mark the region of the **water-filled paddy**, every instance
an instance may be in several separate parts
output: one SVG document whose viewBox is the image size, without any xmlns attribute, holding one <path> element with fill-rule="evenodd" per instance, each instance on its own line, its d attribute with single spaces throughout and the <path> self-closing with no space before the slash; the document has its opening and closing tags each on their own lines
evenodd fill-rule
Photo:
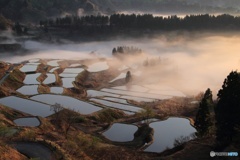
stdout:
<svg viewBox="0 0 240 160">
<path fill-rule="evenodd" d="M 131 100 L 133 100 L 137 102 L 151 102 L 155 101 L 155 99 L 147 98 L 138 97 L 130 96 L 120 96 L 120 98 Z"/>
<path fill-rule="evenodd" d="M 78 74 L 84 71 L 84 69 L 82 68 L 65 68 L 63 72 L 64 73 Z"/>
<path fill-rule="evenodd" d="M 37 102 L 30 100 L 25 99 L 13 96 L 9 96 L 9 97 L 2 98 L 0 99 L 0 103 L 6 106 L 20 111 L 23 112 L 33 115 L 38 116 L 46 117 L 52 114 L 53 114 L 53 110 L 52 112 L 49 105 L 48 105 Z"/>
<path fill-rule="evenodd" d="M 25 64 L 24 66 L 20 68 L 20 71 L 25 72 L 35 72 L 38 66 L 37 65 Z"/>
<path fill-rule="evenodd" d="M 155 85 L 155 91 L 154 89 L 150 89 L 146 87 L 137 85 L 127 85 L 123 86 L 119 86 L 113 87 L 110 89 L 120 90 L 136 92 L 146 92 L 152 94 L 164 95 L 171 96 L 185 97 L 187 96 L 183 93 L 177 90 L 172 89 L 174 88 L 162 87 L 164 86 L 160 87 L 156 87 Z"/>
<path fill-rule="evenodd" d="M 35 127 L 40 125 L 40 122 L 38 118 L 34 117 L 29 117 L 25 118 L 19 118 L 14 120 L 14 124 L 15 123 L 19 126 L 20 126 Z"/>
<path fill-rule="evenodd" d="M 18 89 L 17 92 L 21 92 L 19 93 L 26 95 L 31 95 L 38 94 L 38 85 L 32 85 L 28 86 L 24 86 Z"/>
<path fill-rule="evenodd" d="M 89 68 L 87 70 L 90 72 L 98 72 L 103 71 L 108 69 L 109 67 L 107 63 L 108 62 L 98 62 L 93 64 L 87 67 Z"/>
<path fill-rule="evenodd" d="M 51 87 L 50 90 L 51 93 L 60 94 L 62 94 L 64 89 L 61 87 Z"/>
<path fill-rule="evenodd" d="M 128 105 L 117 103 L 112 102 L 105 100 L 98 99 L 94 98 L 91 98 L 90 100 L 95 102 L 100 103 L 104 105 L 109 107 L 118 109 L 128 111 L 134 112 L 138 112 L 142 110 L 141 108 L 130 105 Z"/>
<path fill-rule="evenodd" d="M 120 97 L 120 95 L 110 93 L 104 92 L 93 90 L 87 90 L 87 96 L 90 97 L 102 97 L 106 96 L 115 97 Z"/>
<path fill-rule="evenodd" d="M 169 99 L 173 97 L 174 96 L 164 95 L 157 94 L 147 93 L 135 92 L 129 91 L 119 90 L 111 89 L 103 88 L 105 89 L 101 89 L 101 91 L 108 92 L 108 93 L 112 93 L 122 95 L 136 96 L 137 97 L 150 98 L 162 100 L 163 99 Z"/>
<path fill-rule="evenodd" d="M 134 125 L 126 124 L 114 123 L 108 130 L 103 133 L 104 136 L 108 139 L 112 141 L 119 142 L 123 142 L 132 141 L 134 138 L 134 134 L 138 129 L 138 127 Z"/>
<path fill-rule="evenodd" d="M 120 95 L 115 93 L 111 93 L 99 91 L 93 90 L 87 90 L 87 93 L 88 97 L 106 97 L 104 96 L 110 97 L 119 98 L 117 97 L 124 99 L 133 100 L 139 102 L 143 101 L 146 102 L 151 102 L 155 100 L 156 99 L 150 98 L 145 98 L 141 97 L 129 96 Z M 168 95 L 167 97 L 169 97 Z"/>
<path fill-rule="evenodd" d="M 102 109 L 102 108 L 95 106 L 89 103 L 84 102 L 74 98 L 68 96 L 56 95 L 47 94 L 43 94 L 41 95 L 37 95 L 30 98 L 33 100 L 37 100 L 35 101 L 43 102 L 48 104 L 53 105 L 57 103 L 62 105 L 64 107 L 81 113 L 82 114 L 90 114 L 94 112 L 96 112 Z"/>
<path fill-rule="evenodd" d="M 135 124 L 139 124 L 150 123 L 155 122 L 160 120 L 155 118 L 149 118 L 151 119 L 147 119 L 133 123 Z"/>
<path fill-rule="evenodd" d="M 36 66 L 42 63 L 34 63 L 36 62 L 32 63 L 30 62 L 25 64 L 26 65 L 36 65 Z"/>
<path fill-rule="evenodd" d="M 31 157 L 31 159 L 32 159 L 49 160 L 53 158 L 53 153 L 49 148 L 44 145 L 40 143 L 32 142 L 17 142 L 12 144 L 14 148 L 16 148 L 17 151 L 27 156 L 27 157 Z"/>
<path fill-rule="evenodd" d="M 154 129 L 154 142 L 148 147 L 143 151 L 152 152 L 161 152 L 165 150 L 167 148 L 173 148 L 174 146 L 174 141 L 182 136 L 185 137 L 190 136 L 196 132 L 196 129 L 190 125 L 190 121 L 188 119 L 182 118 L 168 118 L 167 120 L 163 121 L 156 122 L 150 123 L 150 127 Z"/>
<path fill-rule="evenodd" d="M 116 77 L 110 81 L 108 82 L 111 83 L 117 80 L 122 79 L 126 77 L 126 72 L 122 72 L 124 73 L 121 73 Z M 135 72 L 131 75 L 139 76 L 143 73 L 141 71 L 137 71 Z"/>
<path fill-rule="evenodd" d="M 51 73 L 55 71 L 55 70 L 59 68 L 60 67 L 56 67 L 52 68 L 49 72 Z"/>
<path fill-rule="evenodd" d="M 63 86 L 63 87 L 67 88 L 71 88 L 74 87 L 73 82 L 74 80 L 75 82 L 75 78 L 62 78 Z"/>
<path fill-rule="evenodd" d="M 41 83 L 37 81 L 37 79 L 41 74 L 42 73 L 37 73 L 35 74 L 30 74 L 26 75 L 26 76 L 23 82 L 25 84 L 29 84 L 27 85 L 34 84 L 39 84 Z"/>
<path fill-rule="evenodd" d="M 77 67 L 81 66 L 81 64 L 75 63 L 76 64 L 72 64 L 68 67 Z"/>
<path fill-rule="evenodd" d="M 47 77 L 43 82 L 44 84 L 48 84 L 53 83 L 56 81 L 56 77 L 55 74 L 47 74 L 46 73 Z"/>
<path fill-rule="evenodd" d="M 58 75 L 61 77 L 67 78 L 70 77 L 68 78 L 73 78 L 77 77 L 78 74 L 66 73 L 62 73 Z"/>
<path fill-rule="evenodd" d="M 60 60 L 51 60 L 53 61 L 48 61 L 47 64 L 51 66 L 55 67 L 59 66 L 59 63 L 58 62 L 62 61 Z"/>
<path fill-rule="evenodd" d="M 103 100 L 107 100 L 115 102 L 124 104 L 128 104 L 127 100 L 118 98 L 108 97 L 104 97 Z"/>
</svg>

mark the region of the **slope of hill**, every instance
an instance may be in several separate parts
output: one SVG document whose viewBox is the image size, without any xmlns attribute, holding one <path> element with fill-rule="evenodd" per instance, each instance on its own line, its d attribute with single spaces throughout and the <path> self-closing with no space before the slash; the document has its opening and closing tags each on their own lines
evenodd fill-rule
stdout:
<svg viewBox="0 0 240 160">
<path fill-rule="evenodd" d="M 85 13 L 91 13 L 98 12 L 98 8 L 95 4 L 88 0 L 40 0 L 42 1 L 36 0 L 1 0 L 0 3 L 0 14 L 2 14 L 7 18 L 14 20 L 12 21 L 31 22 L 39 22 L 40 20 L 52 17 L 69 14 L 77 14 L 78 10 L 80 9 Z"/>
<path fill-rule="evenodd" d="M 12 22 L 8 19 L 7 19 L 2 15 L 0 15 L 0 30 L 5 30 L 9 27 L 11 26 Z"/>
<path fill-rule="evenodd" d="M 217 13 L 238 14 L 240 7 L 240 2 L 237 0 L 230 0 L 226 1 L 222 0 L 204 0 L 200 1 L 194 0 L 40 0 L 0 0 L 0 13 L 6 17 L 14 21 L 27 22 L 33 22 L 37 23 L 41 20 L 44 20 L 48 18 L 55 17 L 64 16 L 68 14 L 96 14 L 100 13 L 111 14 L 115 12 L 126 11 L 130 11 L 151 12 L 173 14 L 182 13 L 186 14 L 209 13 Z"/>
<path fill-rule="evenodd" d="M 194 0 L 120 0 L 122 1 L 116 0 L 108 0 L 113 4 L 114 4 L 117 10 L 130 10 L 147 11 L 162 12 L 166 12 L 171 13 L 169 12 L 178 13 L 189 13 L 187 12 L 194 13 L 220 13 L 234 13 L 238 12 L 240 4 L 240 2 L 236 0 L 231 0 L 227 1 L 221 0 L 204 0 L 200 1 Z"/>
</svg>

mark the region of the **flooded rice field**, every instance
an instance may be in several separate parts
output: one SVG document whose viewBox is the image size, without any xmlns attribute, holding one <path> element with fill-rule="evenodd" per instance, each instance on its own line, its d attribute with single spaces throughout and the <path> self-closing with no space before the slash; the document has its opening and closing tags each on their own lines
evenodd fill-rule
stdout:
<svg viewBox="0 0 240 160">
<path fill-rule="evenodd" d="M 86 102 L 82 101 L 79 100 L 68 96 L 58 95 L 44 94 L 40 94 L 42 95 L 39 95 L 31 97 L 32 100 L 34 100 L 45 103 L 52 105 L 56 104 L 57 103 L 61 105 L 65 108 L 73 110 L 82 114 L 90 114 L 94 112 L 96 112 L 102 109 L 103 108 L 98 107 Z"/>
<path fill-rule="evenodd" d="M 38 66 L 37 65 L 28 64 L 24 65 L 24 66 L 20 68 L 20 71 L 25 72 L 35 72 Z"/>
<path fill-rule="evenodd" d="M 150 123 L 150 127 L 154 129 L 154 140 L 152 144 L 143 151 L 150 152 L 161 152 L 167 149 L 168 148 L 173 148 L 176 140 L 180 140 L 180 141 L 185 139 L 190 140 L 194 137 L 191 136 L 196 132 L 196 129 L 192 126 L 191 125 L 189 120 L 184 118 L 168 118 L 167 120 L 163 121 L 154 122 Z"/>
<path fill-rule="evenodd" d="M 24 79 L 23 83 L 28 85 L 35 84 L 40 84 L 39 80 L 38 82 L 37 79 L 41 74 L 42 73 L 36 73 L 34 74 L 30 74 L 26 75 L 25 79 Z"/>
<path fill-rule="evenodd" d="M 138 127 L 134 125 L 124 124 L 118 123 L 114 123 L 108 130 L 103 133 L 104 136 L 108 139 L 112 141 L 119 142 L 123 142 L 132 141 L 134 138 L 134 134 L 138 129 Z"/>
<path fill-rule="evenodd" d="M 46 117 L 54 113 L 51 109 L 50 106 L 45 104 L 34 101 L 21 98 L 13 96 L 8 97 L 2 98 L 0 100 L 0 103 L 13 109 L 18 110 L 22 112 L 27 113 L 31 115 L 37 116 Z"/>
<path fill-rule="evenodd" d="M 58 94 L 62 94 L 64 90 L 64 88 L 60 87 L 51 87 L 50 90 L 51 93 Z"/>
<path fill-rule="evenodd" d="M 19 92 L 22 94 L 27 95 L 33 95 L 38 94 L 38 85 L 27 85 L 23 86 L 16 91 Z"/>
<path fill-rule="evenodd" d="M 32 127 L 36 127 L 40 125 L 40 122 L 38 118 L 34 117 L 27 117 L 25 118 L 19 118 L 14 120 L 14 123 L 18 125 L 16 126 L 21 126 Z"/>
<path fill-rule="evenodd" d="M 142 110 L 141 108 L 135 106 L 118 103 L 115 103 L 110 101 L 104 100 L 93 98 L 91 98 L 90 101 L 92 101 L 102 104 L 111 108 L 114 108 L 122 110 L 134 112 L 138 112 Z"/>
</svg>

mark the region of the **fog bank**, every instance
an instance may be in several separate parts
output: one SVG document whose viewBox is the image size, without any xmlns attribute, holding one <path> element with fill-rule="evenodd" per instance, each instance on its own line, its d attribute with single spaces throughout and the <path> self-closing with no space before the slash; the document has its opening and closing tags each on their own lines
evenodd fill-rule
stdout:
<svg viewBox="0 0 240 160">
<path fill-rule="evenodd" d="M 144 84 L 152 83 L 172 86 L 180 90 L 189 95 L 195 95 L 201 91 L 205 91 L 208 87 L 212 89 L 215 95 L 220 88 L 227 75 L 233 70 L 239 70 L 240 66 L 240 45 L 238 44 L 240 40 L 240 36 L 235 34 L 203 34 L 197 33 L 195 34 L 186 32 L 180 34 L 172 32 L 173 33 L 164 34 L 151 39 L 147 38 L 137 39 L 124 39 L 110 41 L 92 42 L 74 44 L 76 43 L 59 45 L 51 44 L 47 44 L 31 41 L 27 41 L 23 44 L 26 48 L 34 51 L 32 54 L 24 55 L 0 54 L 1 60 L 11 62 L 18 62 L 34 58 L 71 59 L 83 59 L 93 57 L 89 53 L 93 53 L 96 55 L 104 57 L 111 57 L 112 48 L 119 46 L 134 46 L 142 49 L 145 55 L 143 59 L 135 58 L 128 61 L 135 64 L 137 60 L 140 64 L 147 57 L 160 57 L 164 63 L 162 65 L 144 69 L 144 79 L 139 80 L 139 83 Z"/>
</svg>

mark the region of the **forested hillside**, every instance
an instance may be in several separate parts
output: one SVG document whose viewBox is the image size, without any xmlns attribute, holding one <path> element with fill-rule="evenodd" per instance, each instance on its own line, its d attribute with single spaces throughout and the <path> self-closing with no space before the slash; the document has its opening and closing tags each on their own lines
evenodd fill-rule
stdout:
<svg viewBox="0 0 240 160">
<path fill-rule="evenodd" d="M 80 8 L 81 12 L 82 13 L 91 14 L 95 12 L 98 12 L 98 8 L 95 4 L 88 0 L 0 0 L 0 14 L 2 14 L 7 18 L 11 19 L 15 21 L 32 22 L 37 22 L 41 19 L 45 19 L 51 17 L 59 16 L 69 14 L 77 14 Z"/>
<path fill-rule="evenodd" d="M 184 14 L 213 13 L 217 13 L 238 14 L 239 12 L 240 1 L 236 0 L 230 0 L 226 1 L 222 0 L 203 0 L 199 1 L 195 0 L 0 0 L 0 13 L 7 18 L 14 21 L 27 22 L 33 22 L 37 23 L 39 20 L 43 20 L 48 18 L 55 17 L 63 16 L 71 14 L 75 15 L 98 14 L 112 14 L 118 12 L 125 11 L 129 11 L 133 12 L 137 11 L 142 12 L 152 12 L 170 14 L 176 14 L 180 13 Z"/>
</svg>

